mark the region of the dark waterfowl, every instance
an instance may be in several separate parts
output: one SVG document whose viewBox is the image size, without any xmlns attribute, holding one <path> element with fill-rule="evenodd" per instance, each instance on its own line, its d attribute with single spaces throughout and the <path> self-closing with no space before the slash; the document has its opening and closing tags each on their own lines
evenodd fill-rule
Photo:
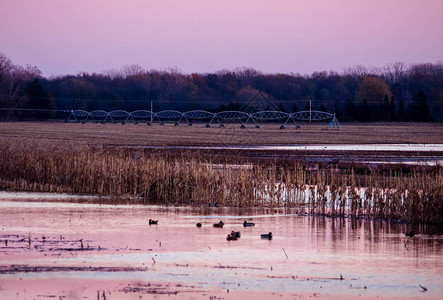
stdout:
<svg viewBox="0 0 443 300">
<path fill-rule="evenodd" d="M 243 226 L 246 227 L 250 227 L 255 226 L 255 223 L 249 222 L 247 222 L 246 219 L 243 223 Z"/>
<path fill-rule="evenodd" d="M 224 225 L 225 224 L 221 221 L 218 223 L 213 224 L 213 227 L 222 228 Z"/>
<path fill-rule="evenodd" d="M 231 231 L 231 235 L 230 233 L 231 236 L 236 236 L 234 237 L 240 238 L 241 236 L 239 231 L 235 232 L 236 231 Z"/>
<path fill-rule="evenodd" d="M 209 203 L 208 206 L 211 207 L 218 207 L 218 203 L 216 202 L 214 203 Z"/>
<path fill-rule="evenodd" d="M 406 231 L 405 236 L 411 237 L 414 237 L 415 235 L 416 234 L 412 231 L 408 232 L 407 233 Z"/>
<path fill-rule="evenodd" d="M 149 219 L 149 225 L 157 225 L 158 224 L 158 220 L 155 220 Z"/>
<path fill-rule="evenodd" d="M 196 226 L 197 227 L 202 227 L 202 224 L 201 223 L 197 223 Z"/>
<path fill-rule="evenodd" d="M 267 239 L 271 240 L 272 238 L 272 232 L 267 233 L 269 234 L 261 234 L 261 238 L 263 239 Z"/>
<path fill-rule="evenodd" d="M 228 241 L 231 240 L 238 240 L 236 239 L 240 238 L 240 232 L 238 232 L 232 231 L 231 233 L 227 235 L 227 239 Z"/>
</svg>

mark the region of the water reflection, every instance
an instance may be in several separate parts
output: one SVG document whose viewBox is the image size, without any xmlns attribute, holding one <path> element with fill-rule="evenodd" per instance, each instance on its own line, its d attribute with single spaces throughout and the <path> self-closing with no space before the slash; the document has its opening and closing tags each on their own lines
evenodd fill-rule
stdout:
<svg viewBox="0 0 443 300">
<path fill-rule="evenodd" d="M 92 279 L 117 281 L 133 286 L 134 282 L 156 282 L 180 284 L 184 282 L 202 297 L 199 291 L 261 291 L 265 293 L 316 293 L 329 295 L 418 297 L 423 295 L 419 283 L 427 288 L 426 296 L 437 298 L 443 294 L 443 237 L 424 233 L 424 228 L 415 228 L 418 234 L 411 238 L 403 234 L 410 229 L 407 224 L 393 224 L 382 221 L 307 216 L 284 210 L 255 209 L 246 210 L 215 208 L 199 208 L 150 207 L 139 205 L 117 205 L 16 201 L 0 200 L 0 280 L 13 282 L 23 279 L 22 284 L 30 283 L 30 279 L 48 282 L 55 280 L 66 282 L 73 279 L 87 279 L 90 284 L 85 288 L 95 292 L 98 288 Z M 236 241 L 226 241 L 226 235 L 233 230 L 241 232 L 241 238 Z M 260 240 L 260 234 L 273 232 L 273 240 Z M 223 228 L 215 228 L 211 225 L 221 220 L 226 224 Z M 159 220 L 159 225 L 148 225 L 148 218 Z M 243 227 L 244 220 L 256 223 L 254 227 Z M 14 270 L 14 265 L 23 265 L 24 271 Z M 10 289 L 0 290 L 0 299 Z M 33 270 L 35 266 L 45 267 L 39 271 Z M 202 224 L 201 228 L 196 227 L 197 222 Z M 137 293 L 135 287 L 131 293 Z"/>
</svg>

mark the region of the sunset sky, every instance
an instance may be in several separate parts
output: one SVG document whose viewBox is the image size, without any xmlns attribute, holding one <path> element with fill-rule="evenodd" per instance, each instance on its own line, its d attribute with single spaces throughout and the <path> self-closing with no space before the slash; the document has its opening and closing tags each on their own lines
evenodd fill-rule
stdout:
<svg viewBox="0 0 443 300">
<path fill-rule="evenodd" d="M 117 69 L 128 64 L 137 64 L 146 69 L 164 69 L 176 67 L 185 73 L 198 72 L 202 73 L 239 67 L 250 67 L 266 73 L 293 73 L 310 74 L 314 71 L 333 70 L 340 72 L 346 67 L 360 65 L 379 67 L 399 61 L 408 63 L 437 62 L 443 60 L 443 0 L 435 0 L 229 0 L 0 0 L 0 51 L 18 65 L 37 65 L 45 76 L 72 74 L 80 72 L 100 72 L 110 69 Z"/>
</svg>

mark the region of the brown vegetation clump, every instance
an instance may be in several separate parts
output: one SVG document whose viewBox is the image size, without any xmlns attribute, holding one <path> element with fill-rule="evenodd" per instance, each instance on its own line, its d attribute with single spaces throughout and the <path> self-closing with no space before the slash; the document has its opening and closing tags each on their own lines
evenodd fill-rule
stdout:
<svg viewBox="0 0 443 300">
<path fill-rule="evenodd" d="M 141 198 L 147 203 L 170 205 L 202 205 L 206 206 L 210 203 L 234 207 L 275 207 L 298 208 L 312 213 L 336 216 L 368 217 L 443 225 L 443 174 L 441 166 L 429 170 L 415 169 L 404 173 L 400 171 L 381 171 L 363 175 L 356 174 L 353 169 L 343 170 L 328 168 L 309 170 L 295 160 L 292 164 L 261 163 L 246 165 L 236 165 L 225 163 L 213 163 L 209 157 L 163 152 L 159 153 L 133 149 L 92 147 L 69 144 L 55 146 L 47 142 L 23 142 L 11 140 L 0 145 L 0 189 L 40 192 L 61 192 L 79 194 Z"/>
</svg>

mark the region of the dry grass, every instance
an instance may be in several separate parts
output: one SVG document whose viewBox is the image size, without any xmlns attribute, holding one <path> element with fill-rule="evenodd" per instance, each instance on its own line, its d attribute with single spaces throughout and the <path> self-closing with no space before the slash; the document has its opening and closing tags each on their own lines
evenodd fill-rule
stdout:
<svg viewBox="0 0 443 300">
<path fill-rule="evenodd" d="M 245 166 L 233 166 L 226 164 L 214 166 L 212 158 L 192 155 L 184 153 L 172 155 L 166 151 L 159 153 L 147 153 L 142 150 L 81 145 L 72 142 L 52 143 L 46 140 L 20 141 L 11 138 L 0 145 L 0 189 L 47 192 L 59 192 L 132 197 L 136 196 L 143 197 L 147 203 L 174 205 L 207 205 L 212 202 L 217 202 L 221 205 L 235 207 L 276 207 L 299 208 L 310 212 L 335 216 L 370 217 L 443 225 L 443 174 L 441 166 L 426 171 L 413 168 L 404 174 L 400 171 L 387 173 L 372 172 L 367 176 L 356 175 L 353 169 L 346 170 L 328 169 L 308 170 L 296 161 L 286 165 L 266 164 L 257 164 Z"/>
</svg>

